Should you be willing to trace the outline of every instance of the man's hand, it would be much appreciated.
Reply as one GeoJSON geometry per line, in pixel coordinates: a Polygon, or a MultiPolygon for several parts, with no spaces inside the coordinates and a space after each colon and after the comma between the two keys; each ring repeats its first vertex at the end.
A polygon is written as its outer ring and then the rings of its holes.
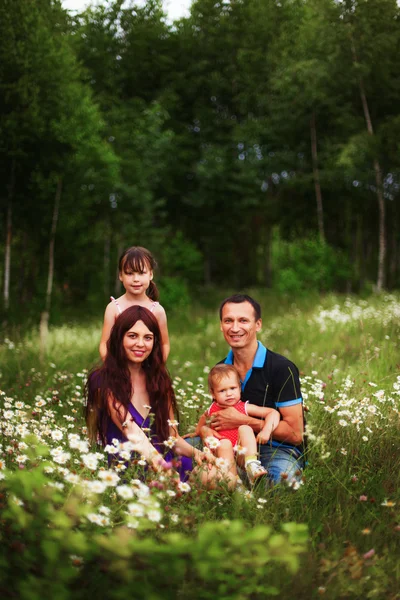
{"type": "Polygon", "coordinates": [[[211,417],[211,422],[212,428],[216,431],[230,429],[234,429],[238,427],[243,424],[247,423],[248,418],[233,407],[229,407],[218,412],[211,417]]]}

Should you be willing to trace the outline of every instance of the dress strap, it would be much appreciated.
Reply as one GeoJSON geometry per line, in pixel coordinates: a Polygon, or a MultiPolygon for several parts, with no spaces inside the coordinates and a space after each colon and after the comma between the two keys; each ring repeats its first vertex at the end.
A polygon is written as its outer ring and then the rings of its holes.
{"type": "Polygon", "coordinates": [[[119,303],[113,296],[110,296],[110,300],[114,302],[117,308],[119,314],[121,314],[123,312],[119,303]]]}
{"type": "Polygon", "coordinates": [[[151,306],[150,311],[151,312],[153,313],[157,305],[158,307],[159,303],[159,302],[154,301],[151,306]]]}

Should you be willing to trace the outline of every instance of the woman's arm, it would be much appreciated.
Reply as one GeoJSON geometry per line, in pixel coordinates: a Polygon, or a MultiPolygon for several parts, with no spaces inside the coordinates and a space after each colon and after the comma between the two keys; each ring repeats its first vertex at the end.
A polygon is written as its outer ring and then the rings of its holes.
{"type": "Polygon", "coordinates": [[[102,360],[104,361],[107,353],[107,342],[109,338],[111,330],[114,324],[115,320],[115,308],[111,301],[107,306],[105,312],[103,326],[99,348],[99,352],[102,360]]]}
{"type": "MultiPolygon", "coordinates": [[[[181,436],[180,436],[177,428],[178,424],[175,420],[173,410],[171,405],[169,411],[170,417],[169,421],[170,425],[170,436],[175,438],[174,450],[178,455],[192,458],[199,464],[201,464],[205,458],[205,453],[195,448],[190,444],[181,436]]],[[[196,432],[201,421],[204,415],[202,415],[196,428],[196,432]]],[[[201,435],[199,433],[195,435],[201,435]]]]}

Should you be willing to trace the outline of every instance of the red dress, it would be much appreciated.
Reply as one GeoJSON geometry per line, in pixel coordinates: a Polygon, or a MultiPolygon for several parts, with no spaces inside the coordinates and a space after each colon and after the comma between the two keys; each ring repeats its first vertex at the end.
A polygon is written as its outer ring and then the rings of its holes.
{"type": "MultiPolygon", "coordinates": [[[[221,435],[222,439],[227,439],[231,441],[233,447],[237,444],[238,438],[238,427],[233,429],[221,430],[217,432],[221,435]]],[[[225,408],[220,406],[214,401],[208,409],[207,411],[207,415],[210,416],[216,413],[225,408]]],[[[234,407],[237,411],[243,414],[247,415],[246,402],[239,401],[234,407]]]]}

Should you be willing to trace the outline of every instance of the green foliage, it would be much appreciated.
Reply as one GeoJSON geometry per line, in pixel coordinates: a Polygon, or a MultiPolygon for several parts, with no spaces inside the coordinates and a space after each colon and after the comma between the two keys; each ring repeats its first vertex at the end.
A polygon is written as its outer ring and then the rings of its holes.
{"type": "Polygon", "coordinates": [[[273,247],[274,286],[279,293],[294,295],[318,291],[325,291],[343,288],[345,283],[349,278],[351,271],[350,266],[344,254],[334,249],[329,245],[316,238],[297,240],[290,242],[283,241],[276,237],[273,247]]]}
{"type": "MultiPolygon", "coordinates": [[[[58,490],[47,487],[42,465],[27,471],[6,472],[6,478],[0,485],[2,496],[6,498],[0,533],[0,592],[15,595],[22,600],[38,600],[45,595],[56,599],[85,598],[102,588],[104,593],[99,597],[122,598],[128,594],[134,598],[151,597],[176,598],[181,590],[202,599],[218,597],[244,599],[251,594],[279,593],[277,588],[265,585],[270,566],[287,567],[288,576],[295,575],[299,568],[299,558],[306,550],[308,539],[307,527],[293,523],[283,524],[282,532],[274,533],[271,527],[261,526],[250,529],[241,521],[227,521],[202,524],[195,536],[167,532],[156,539],[148,536],[142,537],[125,527],[118,527],[111,533],[99,534],[81,524],[81,519],[89,512],[83,495],[77,489],[65,498],[58,490]]],[[[42,450],[36,447],[36,458],[40,457],[42,450]]]]}
{"type": "Polygon", "coordinates": [[[172,238],[169,238],[162,251],[161,258],[162,269],[164,273],[178,276],[194,284],[201,282],[202,270],[202,255],[191,241],[185,238],[182,232],[178,231],[172,238]]]}
{"type": "Polygon", "coordinates": [[[272,281],[284,280],[279,289],[300,289],[299,274],[288,264],[278,273],[270,259],[273,227],[278,227],[283,240],[314,238],[322,220],[326,242],[337,257],[327,256],[329,272],[338,264],[339,277],[323,274],[313,288],[344,287],[343,253],[353,268],[345,284],[361,290],[374,280],[379,246],[374,158],[381,164],[385,203],[388,288],[399,286],[398,235],[399,152],[398,145],[399,98],[398,57],[400,51],[399,8],[397,0],[280,0],[220,2],[195,0],[189,16],[170,26],[159,0],[139,4],[117,0],[91,6],[77,17],[71,17],[58,1],[3,0],[0,6],[0,216],[4,234],[0,242],[1,278],[4,282],[6,245],[11,243],[10,306],[7,317],[16,323],[20,317],[19,305],[32,320],[43,309],[48,264],[42,257],[47,252],[56,184],[62,177],[63,187],[55,245],[53,323],[68,307],[85,306],[92,312],[101,311],[115,284],[116,261],[123,248],[136,243],[151,248],[161,265],[160,277],[179,278],[189,286],[271,287],[272,281]],[[366,134],[365,110],[367,103],[374,134],[366,134]],[[6,218],[11,209],[12,223],[6,239],[6,218]],[[317,214],[317,188],[322,196],[317,214]],[[312,134],[316,147],[311,150],[312,134]]]}
{"type": "MultiPolygon", "coordinates": [[[[360,299],[329,294],[294,297],[249,288],[263,308],[263,327],[259,337],[268,347],[291,358],[300,368],[308,428],[308,464],[301,487],[296,492],[283,484],[274,490],[262,490],[257,494],[231,493],[226,490],[204,491],[193,482],[191,492],[169,496],[170,487],[154,486],[144,500],[159,503],[160,522],[142,518],[137,529],[131,529],[132,517],[126,516],[128,504],[140,502],[122,498],[113,487],[92,495],[85,484],[96,479],[96,472],[82,466],[85,453],[67,445],[70,432],[85,440],[81,412],[85,369],[96,361],[101,324],[72,324],[50,328],[48,354],[40,363],[37,331],[12,331],[0,344],[0,595],[35,600],[45,597],[84,599],[91,595],[103,600],[128,597],[183,598],[222,598],[262,600],[278,591],[280,598],[304,600],[321,595],[329,599],[396,598],[399,586],[398,557],[399,454],[397,450],[400,383],[398,364],[400,332],[399,323],[400,300],[398,295],[373,295],[360,299]],[[64,465],[54,460],[54,451],[61,446],[72,454],[64,465]],[[105,519],[102,526],[87,519],[92,512],[105,519]],[[21,434],[25,429],[38,431],[36,437],[21,434]],[[64,438],[52,439],[56,431],[64,438]]],[[[204,370],[223,358],[227,349],[219,328],[216,306],[219,298],[214,290],[215,305],[211,311],[193,304],[170,321],[171,351],[169,363],[179,404],[181,433],[189,430],[209,404],[204,370]]],[[[122,475],[129,488],[139,472],[133,468],[122,475]]],[[[99,473],[108,467],[99,459],[99,473]]],[[[220,291],[219,300],[230,292],[220,291]]]]}
{"type": "Polygon", "coordinates": [[[190,294],[188,285],[186,281],[179,277],[169,277],[167,276],[162,278],[161,282],[158,286],[160,291],[160,299],[162,299],[162,303],[168,311],[178,312],[183,309],[187,308],[190,304],[190,294]]]}

